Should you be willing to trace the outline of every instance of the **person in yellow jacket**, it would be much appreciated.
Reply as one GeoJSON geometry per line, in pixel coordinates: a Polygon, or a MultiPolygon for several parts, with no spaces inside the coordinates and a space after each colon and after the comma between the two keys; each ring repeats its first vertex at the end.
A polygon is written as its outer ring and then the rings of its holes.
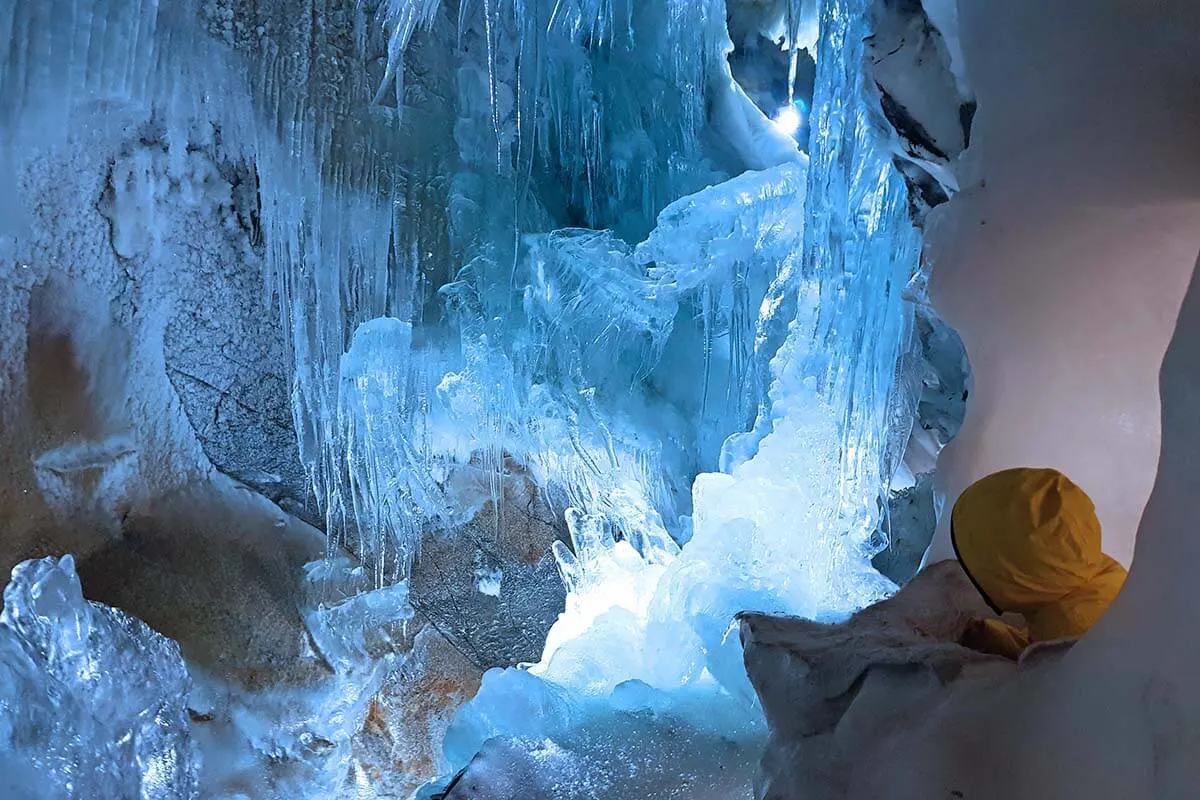
{"type": "Polygon", "coordinates": [[[1030,643],[1078,637],[1090,629],[1112,602],[1126,579],[1126,570],[1101,550],[1101,528],[1092,502],[1087,494],[1058,470],[1020,468],[995,473],[971,485],[958,499],[951,514],[951,537],[958,559],[987,602],[997,613],[1014,612],[1023,616],[1028,627],[1024,631],[997,619],[980,620],[970,625],[961,643],[984,652],[1016,658],[1030,643]]]}

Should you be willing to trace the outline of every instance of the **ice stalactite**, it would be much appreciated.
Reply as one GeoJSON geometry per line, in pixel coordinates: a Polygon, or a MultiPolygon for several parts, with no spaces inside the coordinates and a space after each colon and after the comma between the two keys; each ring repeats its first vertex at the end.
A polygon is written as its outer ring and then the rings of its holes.
{"type": "MultiPolygon", "coordinates": [[[[69,653],[71,663],[30,657],[10,647],[0,659],[6,706],[23,709],[0,747],[9,770],[4,796],[138,797],[138,784],[164,783],[143,796],[182,798],[198,793],[193,755],[142,752],[143,727],[158,725],[164,736],[193,737],[207,756],[198,778],[203,796],[280,791],[290,796],[330,796],[344,780],[352,737],[402,635],[378,636],[391,621],[404,632],[407,587],[363,573],[339,582],[319,570],[303,587],[299,564],[317,556],[323,542],[316,531],[298,532],[295,520],[215,470],[183,410],[172,349],[186,350],[198,382],[219,399],[206,417],[215,428],[222,400],[255,421],[288,407],[246,407],[222,366],[238,360],[249,375],[265,375],[254,359],[285,350],[270,326],[249,327],[250,347],[231,341],[247,317],[272,315],[260,269],[295,264],[300,303],[332,284],[337,297],[379,294],[369,280],[330,269],[347,261],[353,269],[382,237],[386,250],[394,217],[361,198],[372,174],[347,110],[368,107],[372,80],[329,54],[353,52],[354,2],[318,15],[304,3],[238,4],[240,15],[270,7],[279,14],[249,27],[224,0],[161,4],[136,0],[16,0],[0,9],[0,303],[6,322],[0,333],[0,462],[4,559],[74,551],[90,597],[102,593],[182,640],[194,695],[175,646],[111,608],[44,616],[45,638],[66,638],[87,622],[100,652],[69,653]],[[161,690],[169,706],[158,716],[150,695],[161,690]],[[227,282],[250,276],[246,293],[230,291],[227,282]],[[250,70],[230,45],[254,50],[250,70]],[[94,768],[95,788],[76,775],[94,768]],[[197,716],[173,716],[186,702],[197,716]],[[175,515],[162,537],[156,523],[175,515]],[[348,229],[366,241],[337,238],[348,229]],[[204,342],[209,332],[231,338],[204,342]]],[[[27,561],[8,587],[16,592],[42,568],[69,574],[78,606],[80,585],[65,558],[57,567],[27,561]]],[[[344,329],[339,311],[312,323],[312,330],[344,329]]]]}
{"type": "MultiPolygon", "coordinates": [[[[186,172],[194,129],[241,160],[243,209],[291,347],[293,416],[300,454],[324,516],[330,561],[309,571],[303,610],[311,643],[338,679],[240,710],[243,697],[213,707],[242,719],[254,756],[230,756],[231,774],[264,774],[258,755],[282,752],[295,791],[335,786],[352,727],[406,634],[419,582],[405,579],[432,527],[449,538],[486,507],[505,514],[506,465],[517,464],[566,511],[575,546],[554,548],[571,596],[537,666],[493,673],[448,736],[450,759],[461,765],[490,735],[534,735],[604,771],[621,736],[649,743],[664,729],[685,729],[692,745],[688,771],[735,763],[724,798],[745,789],[762,734],[730,625],[741,609],[823,616],[844,613],[888,592],[892,585],[870,570],[897,358],[908,327],[901,293],[915,269],[918,239],[905,220],[904,187],[870,133],[867,109],[879,102],[862,80],[865,3],[829,0],[822,9],[809,164],[732,83],[721,0],[478,0],[457,5],[418,0],[330,4],[318,13],[303,0],[235,7],[221,0],[173,5],[22,0],[0,17],[0,137],[21,159],[39,157],[29,138],[101,119],[124,137],[123,124],[153,125],[154,147],[114,162],[114,196],[103,198],[117,259],[160,249],[155,217],[129,228],[123,209],[155,206],[156,179],[186,172]],[[462,465],[483,467],[479,483],[453,480],[462,465]],[[335,745],[319,758],[307,748],[317,739],[335,745]]],[[[812,2],[788,2],[780,18],[789,47],[811,39],[812,2]]],[[[520,576],[480,560],[468,580],[489,600],[520,576]]],[[[637,796],[624,776],[609,772],[588,784],[600,796],[637,796]]],[[[649,750],[636,765],[648,781],[670,778],[649,750]]],[[[3,308],[18,307],[26,285],[1,285],[3,308]]]]}
{"type": "MultiPolygon", "coordinates": [[[[424,211],[385,202],[396,188],[356,186],[329,172],[311,193],[343,208],[314,217],[295,204],[301,192],[274,187],[264,206],[278,287],[283,288],[296,347],[296,414],[305,456],[336,540],[375,565],[382,583],[405,574],[425,527],[446,527],[453,512],[441,486],[415,476],[442,473],[452,463],[476,462],[493,474],[490,500],[498,509],[503,462],[510,457],[528,466],[542,485],[560,487],[577,504],[619,518],[628,484],[651,494],[641,504],[662,510],[669,533],[680,537],[690,475],[715,462],[715,446],[704,463],[687,463],[695,435],[675,406],[656,404],[645,395],[665,354],[695,332],[690,320],[676,333],[693,308],[710,308],[701,336],[719,340],[728,333],[728,296],[697,282],[680,290],[666,272],[650,277],[629,244],[644,238],[658,212],[673,200],[726,177],[704,155],[707,86],[722,56],[724,22],[719,2],[579,3],[500,1],[461,5],[457,22],[432,3],[389,3],[375,17],[390,33],[386,81],[398,81],[404,69],[405,44],[419,26],[458,26],[454,79],[437,86],[455,93],[454,156],[443,165],[449,250],[437,255],[456,267],[442,276],[422,273],[431,244],[401,228],[399,218],[424,211]],[[324,236],[316,221],[343,226],[357,222],[326,244],[296,239],[324,236]],[[638,431],[647,426],[671,431],[669,450],[638,431]],[[382,325],[412,331],[382,344],[382,325]]],[[[415,152],[392,154],[400,173],[432,169],[419,141],[415,152]]],[[[401,129],[414,117],[413,97],[430,88],[413,85],[397,94],[401,129]]],[[[735,338],[750,340],[749,295],[741,290],[735,338]]],[[[723,406],[706,417],[731,430],[745,426],[747,411],[727,415],[723,406]]],[[[725,395],[729,385],[719,371],[711,382],[725,395]]]]}

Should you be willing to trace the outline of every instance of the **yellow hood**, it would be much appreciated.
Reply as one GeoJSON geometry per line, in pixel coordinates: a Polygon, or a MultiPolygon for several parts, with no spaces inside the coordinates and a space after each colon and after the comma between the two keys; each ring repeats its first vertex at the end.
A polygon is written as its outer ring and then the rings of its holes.
{"type": "Polygon", "coordinates": [[[1056,470],[1023,468],[998,472],[973,484],[959,497],[951,515],[951,534],[959,560],[996,611],[1021,613],[1028,621],[1032,641],[1080,636],[1099,619],[1121,588],[1126,574],[1124,568],[1101,551],[1101,528],[1091,498],[1064,475],[1056,470]]]}

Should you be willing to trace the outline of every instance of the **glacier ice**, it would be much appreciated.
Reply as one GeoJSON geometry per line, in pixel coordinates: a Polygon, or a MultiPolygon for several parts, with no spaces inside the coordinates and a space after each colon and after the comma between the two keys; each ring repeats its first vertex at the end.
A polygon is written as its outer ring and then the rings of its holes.
{"type": "MultiPolygon", "coordinates": [[[[490,510],[501,536],[506,462],[518,463],[562,504],[572,541],[554,548],[569,599],[537,665],[492,674],[448,737],[451,764],[461,766],[490,735],[551,739],[546,752],[583,753],[594,763],[622,737],[686,728],[707,744],[730,737],[743,767],[763,737],[731,620],[742,609],[831,617],[844,615],[894,588],[870,568],[898,401],[894,372],[909,329],[902,292],[917,268],[918,239],[906,220],[906,193],[872,127],[878,98],[861,73],[867,3],[844,0],[812,0],[781,2],[767,33],[816,50],[818,75],[808,159],[785,140],[731,80],[722,0],[485,0],[457,5],[418,0],[355,3],[309,15],[301,2],[234,12],[229,4],[19,0],[0,21],[0,141],[25,154],[31,130],[151,117],[166,145],[114,162],[113,243],[119,257],[159,248],[154,215],[166,175],[189,175],[180,185],[203,191],[205,163],[188,149],[190,131],[203,128],[252,164],[256,195],[248,214],[291,351],[293,418],[302,459],[327,525],[329,560],[309,569],[314,593],[304,611],[314,646],[331,667],[374,687],[413,614],[409,568],[432,532],[451,537],[463,523],[490,510]],[[454,477],[467,464],[483,477],[469,486],[454,477]],[[636,728],[647,709],[661,728],[636,728]],[[195,36],[195,16],[213,36],[195,36]]],[[[350,694],[313,700],[336,739],[365,702],[350,694]]],[[[298,753],[306,743],[255,718],[262,752],[298,753]]],[[[481,561],[470,578],[486,599],[512,579],[481,561]]]]}
{"type": "Polygon", "coordinates": [[[409,602],[409,586],[404,581],[377,588],[359,563],[344,558],[323,560],[306,565],[307,587],[310,595],[305,610],[305,622],[315,647],[328,664],[337,672],[351,672],[360,669],[376,660],[388,658],[401,648],[397,642],[405,637],[404,624],[413,617],[413,610],[409,602]]]}
{"type": "MultiPolygon", "coordinates": [[[[791,275],[782,266],[772,279],[792,282],[782,293],[797,293],[786,339],[770,361],[770,383],[756,427],[725,458],[726,472],[702,474],[694,482],[691,539],[659,580],[650,613],[688,622],[704,645],[711,674],[738,685],[740,668],[721,662],[719,654],[728,651],[725,625],[740,608],[766,608],[809,616],[846,613],[885,594],[890,586],[865,563],[872,551],[877,496],[889,477],[882,472],[897,358],[908,334],[908,315],[901,291],[916,272],[919,238],[907,220],[905,189],[878,144],[868,117],[869,91],[859,70],[859,41],[866,24],[863,5],[834,3],[826,5],[818,61],[817,123],[810,151],[805,226],[792,226],[791,245],[803,257],[791,275]]],[[[740,254],[752,264],[759,258],[774,266],[778,255],[769,247],[755,247],[740,254]]],[[[735,181],[717,188],[737,198],[744,189],[735,181]]],[[[772,233],[779,230],[767,213],[757,221],[772,233]]]]}
{"type": "Polygon", "coordinates": [[[191,738],[185,702],[191,684],[177,646],[129,614],[84,600],[72,556],[24,562],[15,567],[4,593],[4,609],[0,619],[0,764],[0,786],[7,797],[35,798],[120,797],[167,800],[197,796],[199,757],[191,738]]]}
{"type": "Polygon", "coordinates": [[[604,800],[608,798],[649,797],[677,800],[750,800],[762,727],[734,702],[706,693],[661,693],[632,680],[604,699],[544,694],[547,684],[523,685],[515,682],[506,687],[519,694],[506,704],[488,675],[480,697],[456,722],[447,735],[447,755],[452,759],[470,758],[470,764],[439,794],[428,788],[417,797],[478,798],[536,797],[540,800],[604,800]],[[490,737],[495,722],[503,718],[510,736],[490,737]],[[513,716],[514,703],[523,713],[519,720],[513,716]]]}
{"type": "MultiPolygon", "coordinates": [[[[679,529],[695,464],[658,470],[660,460],[689,461],[688,426],[677,410],[620,394],[654,370],[669,340],[697,334],[691,321],[673,337],[677,319],[702,303],[700,286],[687,294],[649,278],[630,250],[669,202],[728,176],[703,151],[707,97],[731,90],[722,51],[725,44],[722,2],[608,3],[498,0],[461,6],[456,20],[435,2],[390,2],[379,7],[389,37],[386,95],[395,89],[402,139],[405,118],[426,112],[432,95],[453,96],[453,118],[437,117],[456,154],[448,159],[443,144],[416,137],[402,158],[379,146],[368,152],[368,171],[400,157],[407,173],[443,172],[436,197],[416,197],[400,183],[365,185],[349,176],[331,181],[328,191],[305,190],[298,175],[263,174],[263,181],[284,181],[264,196],[263,220],[272,248],[271,271],[295,335],[296,414],[303,450],[331,530],[348,532],[341,542],[369,560],[382,560],[381,575],[400,576],[416,552],[421,527],[447,525],[449,499],[421,476],[438,473],[446,462],[480,458],[494,470],[510,456],[590,502],[613,507],[612,495],[624,482],[652,486],[667,528],[679,529]],[[361,456],[362,390],[329,378],[340,370],[346,332],[386,315],[414,325],[411,341],[369,367],[406,386],[403,403],[415,413],[395,413],[391,429],[389,468],[361,456]],[[442,77],[423,72],[422,83],[400,87],[413,29],[452,30],[460,45],[442,77]],[[634,432],[639,425],[673,429],[669,453],[634,432]],[[293,202],[305,193],[320,195],[323,208],[293,202]],[[392,205],[375,202],[374,190],[394,192],[392,205]],[[429,218],[436,233],[410,224],[429,218]],[[611,480],[596,477],[610,468],[619,474],[611,480]]],[[[363,384],[373,380],[350,346],[363,384]]]]}

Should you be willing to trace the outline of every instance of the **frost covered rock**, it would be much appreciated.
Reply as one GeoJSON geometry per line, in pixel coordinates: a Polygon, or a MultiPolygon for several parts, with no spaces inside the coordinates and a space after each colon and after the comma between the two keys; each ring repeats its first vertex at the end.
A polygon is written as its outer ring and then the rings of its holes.
{"type": "Polygon", "coordinates": [[[965,419],[972,381],[967,355],[961,338],[928,304],[922,287],[914,309],[914,328],[909,351],[902,360],[901,379],[908,386],[907,399],[912,403],[899,412],[906,418],[894,421],[894,472],[880,529],[887,542],[887,547],[874,557],[872,564],[899,585],[915,575],[934,536],[938,521],[938,502],[934,479],[938,455],[957,435],[965,419]]]}
{"type": "MultiPolygon", "coordinates": [[[[216,143],[189,142],[190,158],[204,165],[210,191],[202,196],[210,204],[208,217],[219,231],[196,249],[187,280],[179,282],[175,312],[163,331],[164,368],[205,454],[216,468],[256,490],[293,514],[313,524],[323,525],[300,460],[290,401],[290,376],[286,360],[286,340],[275,303],[265,291],[258,181],[253,165],[235,157],[216,143]]],[[[162,143],[144,142],[139,146],[163,148],[162,143]]],[[[181,202],[169,194],[162,203],[181,202]]]]}
{"type": "Polygon", "coordinates": [[[371,701],[362,728],[353,739],[352,783],[362,791],[365,786],[377,794],[368,796],[408,797],[424,783],[451,770],[442,750],[444,736],[460,707],[472,697],[479,688],[482,671],[439,631],[427,624],[415,637],[411,651],[402,667],[387,677],[382,688],[371,701]]]}
{"type": "MultiPolygon", "coordinates": [[[[919,0],[875,0],[871,11],[872,35],[868,41],[868,72],[879,92],[880,108],[888,126],[889,144],[897,159],[896,164],[908,181],[914,218],[920,220],[929,209],[946,201],[960,187],[952,166],[969,144],[976,102],[965,91],[953,68],[951,51],[941,33],[931,20],[919,0]]],[[[944,24],[953,21],[943,13],[944,24]]]]}
{"type": "Polygon", "coordinates": [[[352,778],[353,738],[369,715],[369,704],[389,673],[403,666],[416,629],[404,582],[378,588],[374,575],[346,557],[312,561],[292,575],[277,575],[265,584],[292,579],[301,584],[292,599],[295,618],[284,628],[270,603],[280,601],[252,583],[247,587],[263,605],[264,614],[258,625],[242,630],[243,610],[234,601],[227,638],[239,633],[249,653],[214,660],[209,652],[203,666],[194,667],[196,687],[189,698],[195,733],[205,758],[201,789],[205,798],[280,797],[315,800],[339,796],[352,778]]]}
{"type": "Polygon", "coordinates": [[[223,143],[220,125],[191,124],[182,143],[158,121],[143,124],[136,137],[124,142],[107,169],[106,183],[95,207],[109,223],[111,248],[121,262],[137,264],[144,271],[170,271],[170,277],[135,278],[134,284],[155,283],[154,300],[171,300],[172,310],[161,335],[165,371],[203,450],[213,465],[310,521],[317,518],[299,456],[291,412],[284,337],[278,313],[263,286],[264,270],[258,177],[252,161],[238,144],[223,143]]]}
{"type": "Polygon", "coordinates": [[[422,617],[434,625],[480,670],[539,660],[549,631],[563,609],[566,592],[551,549],[566,538],[566,525],[528,475],[511,463],[500,481],[500,506],[493,505],[489,484],[492,477],[478,465],[462,465],[454,469],[445,482],[461,509],[478,509],[470,520],[447,531],[430,530],[425,537],[410,580],[412,604],[422,617]]]}
{"type": "Polygon", "coordinates": [[[0,729],[0,784],[8,798],[140,798],[144,800],[182,800],[197,796],[199,758],[192,741],[184,702],[191,685],[177,646],[138,620],[118,610],[84,600],[71,556],[24,562],[16,567],[4,592],[4,610],[0,618],[0,706],[5,710],[0,729]]]}
{"type": "Polygon", "coordinates": [[[872,565],[899,586],[914,578],[920,568],[927,549],[936,532],[938,515],[933,473],[917,475],[910,485],[892,488],[888,493],[886,513],[881,526],[887,540],[886,547],[872,558],[872,565]]]}
{"type": "Polygon", "coordinates": [[[37,486],[50,509],[57,515],[68,517],[74,512],[82,512],[101,519],[114,519],[128,500],[130,488],[135,472],[136,450],[127,436],[118,434],[101,439],[71,442],[44,452],[33,460],[34,474],[37,486]]]}

